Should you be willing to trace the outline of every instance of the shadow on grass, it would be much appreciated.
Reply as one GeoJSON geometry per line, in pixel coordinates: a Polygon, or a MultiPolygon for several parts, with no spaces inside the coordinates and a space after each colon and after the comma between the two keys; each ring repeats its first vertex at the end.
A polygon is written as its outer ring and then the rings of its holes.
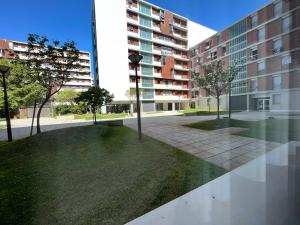
{"type": "Polygon", "coordinates": [[[230,127],[236,127],[247,128],[247,130],[234,134],[236,135],[254,138],[282,143],[284,143],[295,140],[296,141],[300,141],[300,120],[296,119],[270,119],[258,121],[246,121],[238,120],[230,119],[232,120],[226,119],[219,120],[212,120],[204,121],[187,125],[188,127],[212,131],[213,130],[225,128],[230,127]]]}

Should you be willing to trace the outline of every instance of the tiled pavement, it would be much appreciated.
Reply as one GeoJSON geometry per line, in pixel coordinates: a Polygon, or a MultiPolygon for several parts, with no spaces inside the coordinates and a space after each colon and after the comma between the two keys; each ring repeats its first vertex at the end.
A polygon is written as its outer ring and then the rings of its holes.
{"type": "MultiPolygon", "coordinates": [[[[228,128],[211,131],[204,131],[183,126],[183,125],[203,120],[211,119],[215,117],[192,116],[194,117],[171,116],[166,117],[144,118],[142,120],[142,132],[147,135],[168,144],[206,160],[214,164],[222,167],[228,170],[231,170],[254,159],[263,154],[279,146],[279,143],[272,142],[234,135],[234,133],[239,132],[245,128],[228,128]]],[[[136,129],[136,119],[125,120],[125,125],[130,127],[136,129]]]]}

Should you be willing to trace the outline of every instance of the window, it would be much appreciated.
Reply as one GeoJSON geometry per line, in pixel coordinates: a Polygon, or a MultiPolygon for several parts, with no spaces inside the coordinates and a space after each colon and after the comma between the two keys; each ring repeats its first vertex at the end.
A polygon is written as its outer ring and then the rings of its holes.
{"type": "Polygon", "coordinates": [[[273,53],[277,53],[281,51],[282,49],[282,43],[281,39],[277,39],[273,40],[273,53]]]}
{"type": "Polygon", "coordinates": [[[169,24],[169,32],[172,33],[174,32],[173,25],[171,24],[169,24]]]}
{"type": "Polygon", "coordinates": [[[140,37],[146,39],[151,40],[152,38],[152,32],[148,31],[144,29],[140,29],[140,37]]]}
{"type": "Polygon", "coordinates": [[[282,2],[280,1],[276,2],[274,4],[274,17],[277,17],[281,15],[282,11],[282,2]]]}
{"type": "Polygon", "coordinates": [[[258,31],[258,41],[260,42],[264,40],[265,40],[265,27],[261,27],[263,28],[259,28],[258,31]]]}
{"type": "Polygon", "coordinates": [[[282,66],[288,65],[292,63],[292,60],[291,55],[285,55],[283,56],[282,57],[282,61],[281,59],[282,66]]]}
{"type": "Polygon", "coordinates": [[[134,45],[134,41],[135,40],[131,39],[129,40],[131,45],[134,45]]]}
{"type": "Polygon", "coordinates": [[[162,50],[162,55],[167,55],[168,56],[172,55],[172,50],[173,49],[169,48],[162,47],[161,52],[162,50]]]}
{"type": "Polygon", "coordinates": [[[152,50],[152,43],[150,42],[145,41],[141,41],[141,50],[147,51],[151,52],[152,50]]]}
{"type": "Polygon", "coordinates": [[[280,75],[276,75],[272,77],[272,84],[273,90],[280,90],[281,88],[281,77],[280,75]]]}
{"type": "Polygon", "coordinates": [[[13,43],[11,42],[7,43],[9,44],[8,48],[11,49],[13,49],[13,43]]]}
{"type": "Polygon", "coordinates": [[[142,62],[145,63],[152,64],[153,60],[152,59],[152,55],[150,54],[145,53],[141,53],[141,54],[143,57],[142,62]]]}
{"type": "Polygon", "coordinates": [[[253,48],[251,51],[251,59],[253,60],[257,60],[258,58],[258,52],[257,48],[253,48]]]}
{"type": "Polygon", "coordinates": [[[143,77],[142,80],[142,87],[153,87],[153,79],[151,78],[147,78],[143,77]]]}
{"type": "Polygon", "coordinates": [[[257,90],[257,80],[256,79],[252,79],[251,82],[251,92],[256,92],[257,90]]]}
{"type": "Polygon", "coordinates": [[[164,54],[162,57],[162,65],[166,65],[166,56],[164,54]]]}
{"type": "Polygon", "coordinates": [[[132,26],[130,26],[129,29],[132,33],[134,31],[134,27],[132,26]]]}
{"type": "Polygon", "coordinates": [[[141,66],[141,69],[142,75],[153,75],[153,67],[147,66],[141,66]]]}
{"type": "Polygon", "coordinates": [[[251,18],[251,24],[252,28],[256,27],[258,23],[258,16],[257,15],[253,15],[251,18]]]}
{"type": "Polygon", "coordinates": [[[287,32],[291,30],[292,26],[292,20],[291,16],[286,16],[288,17],[283,18],[282,23],[282,28],[283,32],[287,32]]]}
{"type": "Polygon", "coordinates": [[[225,56],[226,54],[226,46],[223,46],[222,49],[222,56],[225,56]]]}
{"type": "Polygon", "coordinates": [[[151,15],[151,7],[140,2],[139,5],[139,12],[140,12],[147,15],[151,15]]]}
{"type": "Polygon", "coordinates": [[[210,53],[210,56],[212,60],[217,59],[217,51],[214,51],[210,53]]]}
{"type": "Polygon", "coordinates": [[[278,105],[279,104],[281,103],[281,95],[279,94],[273,94],[272,99],[273,104],[277,105],[276,104],[278,105]]]}
{"type": "Polygon", "coordinates": [[[260,74],[264,72],[265,70],[265,63],[263,60],[262,62],[258,62],[257,66],[258,64],[258,71],[260,74]]]}
{"type": "Polygon", "coordinates": [[[139,22],[140,20],[140,25],[151,28],[152,24],[152,23],[151,19],[141,16],[140,15],[139,22]]]}
{"type": "Polygon", "coordinates": [[[210,48],[211,46],[211,44],[209,40],[207,43],[206,41],[205,48],[206,50],[210,48]]]}

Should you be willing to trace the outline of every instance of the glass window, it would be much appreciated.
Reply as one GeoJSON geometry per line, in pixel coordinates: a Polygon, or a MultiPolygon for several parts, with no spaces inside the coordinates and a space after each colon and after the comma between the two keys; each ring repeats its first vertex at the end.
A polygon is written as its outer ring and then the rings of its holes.
{"type": "Polygon", "coordinates": [[[251,51],[251,58],[252,60],[256,60],[258,57],[258,52],[257,48],[253,48],[251,51]]]}
{"type": "Polygon", "coordinates": [[[282,65],[287,65],[292,63],[292,59],[290,55],[285,55],[283,56],[282,57],[282,65]]]}
{"type": "Polygon", "coordinates": [[[139,21],[140,25],[151,28],[152,24],[152,20],[148,18],[141,16],[140,15],[139,21]]]}
{"type": "Polygon", "coordinates": [[[287,32],[291,30],[292,26],[292,20],[291,16],[286,16],[288,17],[283,18],[282,23],[283,32],[287,32]]]}
{"type": "Polygon", "coordinates": [[[272,79],[273,90],[280,90],[281,88],[281,76],[279,75],[275,75],[277,76],[273,76],[272,79]]]}
{"type": "Polygon", "coordinates": [[[257,15],[253,15],[251,18],[251,22],[252,28],[256,27],[258,23],[258,16],[257,15]]]}
{"type": "Polygon", "coordinates": [[[275,3],[274,4],[274,17],[277,17],[281,15],[282,11],[282,3],[283,2],[279,1],[275,3]]]}
{"type": "Polygon", "coordinates": [[[152,56],[151,54],[141,53],[141,54],[143,57],[142,61],[143,63],[147,63],[152,64],[153,61],[152,56]]]}
{"type": "Polygon", "coordinates": [[[252,79],[251,82],[251,92],[256,92],[257,90],[257,80],[256,79],[252,79]]]}
{"type": "Polygon", "coordinates": [[[276,53],[281,51],[282,45],[281,39],[275,39],[277,40],[273,40],[273,53],[276,53]]]}
{"type": "Polygon", "coordinates": [[[166,65],[166,56],[164,54],[162,57],[162,65],[166,65]]]}
{"type": "Polygon", "coordinates": [[[265,27],[263,27],[259,29],[258,32],[258,41],[260,42],[264,40],[265,40],[265,27]]]}
{"type": "Polygon", "coordinates": [[[142,81],[142,87],[153,87],[153,79],[151,78],[144,78],[143,76],[142,81]]]}
{"type": "Polygon", "coordinates": [[[143,99],[153,99],[154,97],[154,91],[153,90],[143,89],[142,96],[143,94],[143,99]]]}
{"type": "Polygon", "coordinates": [[[281,102],[281,95],[279,94],[273,94],[272,98],[273,104],[280,104],[281,102]]]}
{"type": "Polygon", "coordinates": [[[168,56],[172,55],[172,50],[173,49],[164,47],[160,50],[162,51],[162,55],[168,55],[168,56]]]}
{"type": "Polygon", "coordinates": [[[139,12],[143,13],[147,15],[151,15],[151,7],[140,2],[139,5],[139,12]]]}
{"type": "Polygon", "coordinates": [[[262,62],[258,62],[258,70],[259,72],[263,72],[265,69],[265,63],[263,60],[262,62]]]}
{"type": "Polygon", "coordinates": [[[147,51],[151,52],[152,50],[152,43],[150,42],[145,41],[141,41],[141,50],[147,51]]]}
{"type": "Polygon", "coordinates": [[[147,66],[141,66],[141,69],[142,75],[153,75],[153,67],[147,66]]]}
{"type": "Polygon", "coordinates": [[[152,39],[152,32],[149,31],[144,29],[140,29],[140,37],[143,38],[150,40],[152,39]]]}

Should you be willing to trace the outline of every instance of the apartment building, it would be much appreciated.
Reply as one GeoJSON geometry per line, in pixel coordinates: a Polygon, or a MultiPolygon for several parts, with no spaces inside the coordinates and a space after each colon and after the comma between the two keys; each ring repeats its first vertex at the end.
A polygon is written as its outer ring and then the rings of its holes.
{"type": "MultiPolygon", "coordinates": [[[[68,82],[66,84],[63,88],[63,89],[67,88],[71,88],[78,92],[85,91],[90,87],[93,85],[93,78],[91,72],[91,64],[90,53],[88,52],[80,51],[80,67],[73,72],[72,75],[72,79],[68,82]]],[[[27,45],[27,43],[21,42],[20,41],[2,40],[0,38],[0,58],[12,59],[13,57],[17,55],[22,59],[26,59],[27,45]]]]}
{"type": "Polygon", "coordinates": [[[154,5],[142,0],[128,0],[108,1],[94,0],[93,19],[93,38],[95,65],[95,72],[96,82],[99,86],[108,90],[115,95],[113,103],[120,111],[131,108],[133,111],[135,107],[135,73],[134,68],[130,63],[128,59],[129,55],[135,53],[141,54],[143,58],[138,69],[138,79],[142,103],[142,111],[178,110],[180,108],[188,108],[191,100],[191,93],[190,72],[188,51],[191,46],[215,33],[215,31],[195,23],[186,18],[171,12],[158,6],[154,5]]]}
{"type": "MultiPolygon", "coordinates": [[[[192,47],[190,51],[191,65],[191,70],[193,75],[203,74],[203,66],[218,60],[222,60],[225,65],[231,65],[238,59],[242,64],[241,70],[232,84],[232,107],[236,110],[281,111],[300,111],[300,35],[300,1],[296,0],[275,0],[250,15],[242,19],[231,26],[192,47]]],[[[205,107],[208,93],[193,85],[192,94],[192,100],[197,107],[205,107]]],[[[222,109],[227,107],[226,94],[223,97],[222,109]]]]}

